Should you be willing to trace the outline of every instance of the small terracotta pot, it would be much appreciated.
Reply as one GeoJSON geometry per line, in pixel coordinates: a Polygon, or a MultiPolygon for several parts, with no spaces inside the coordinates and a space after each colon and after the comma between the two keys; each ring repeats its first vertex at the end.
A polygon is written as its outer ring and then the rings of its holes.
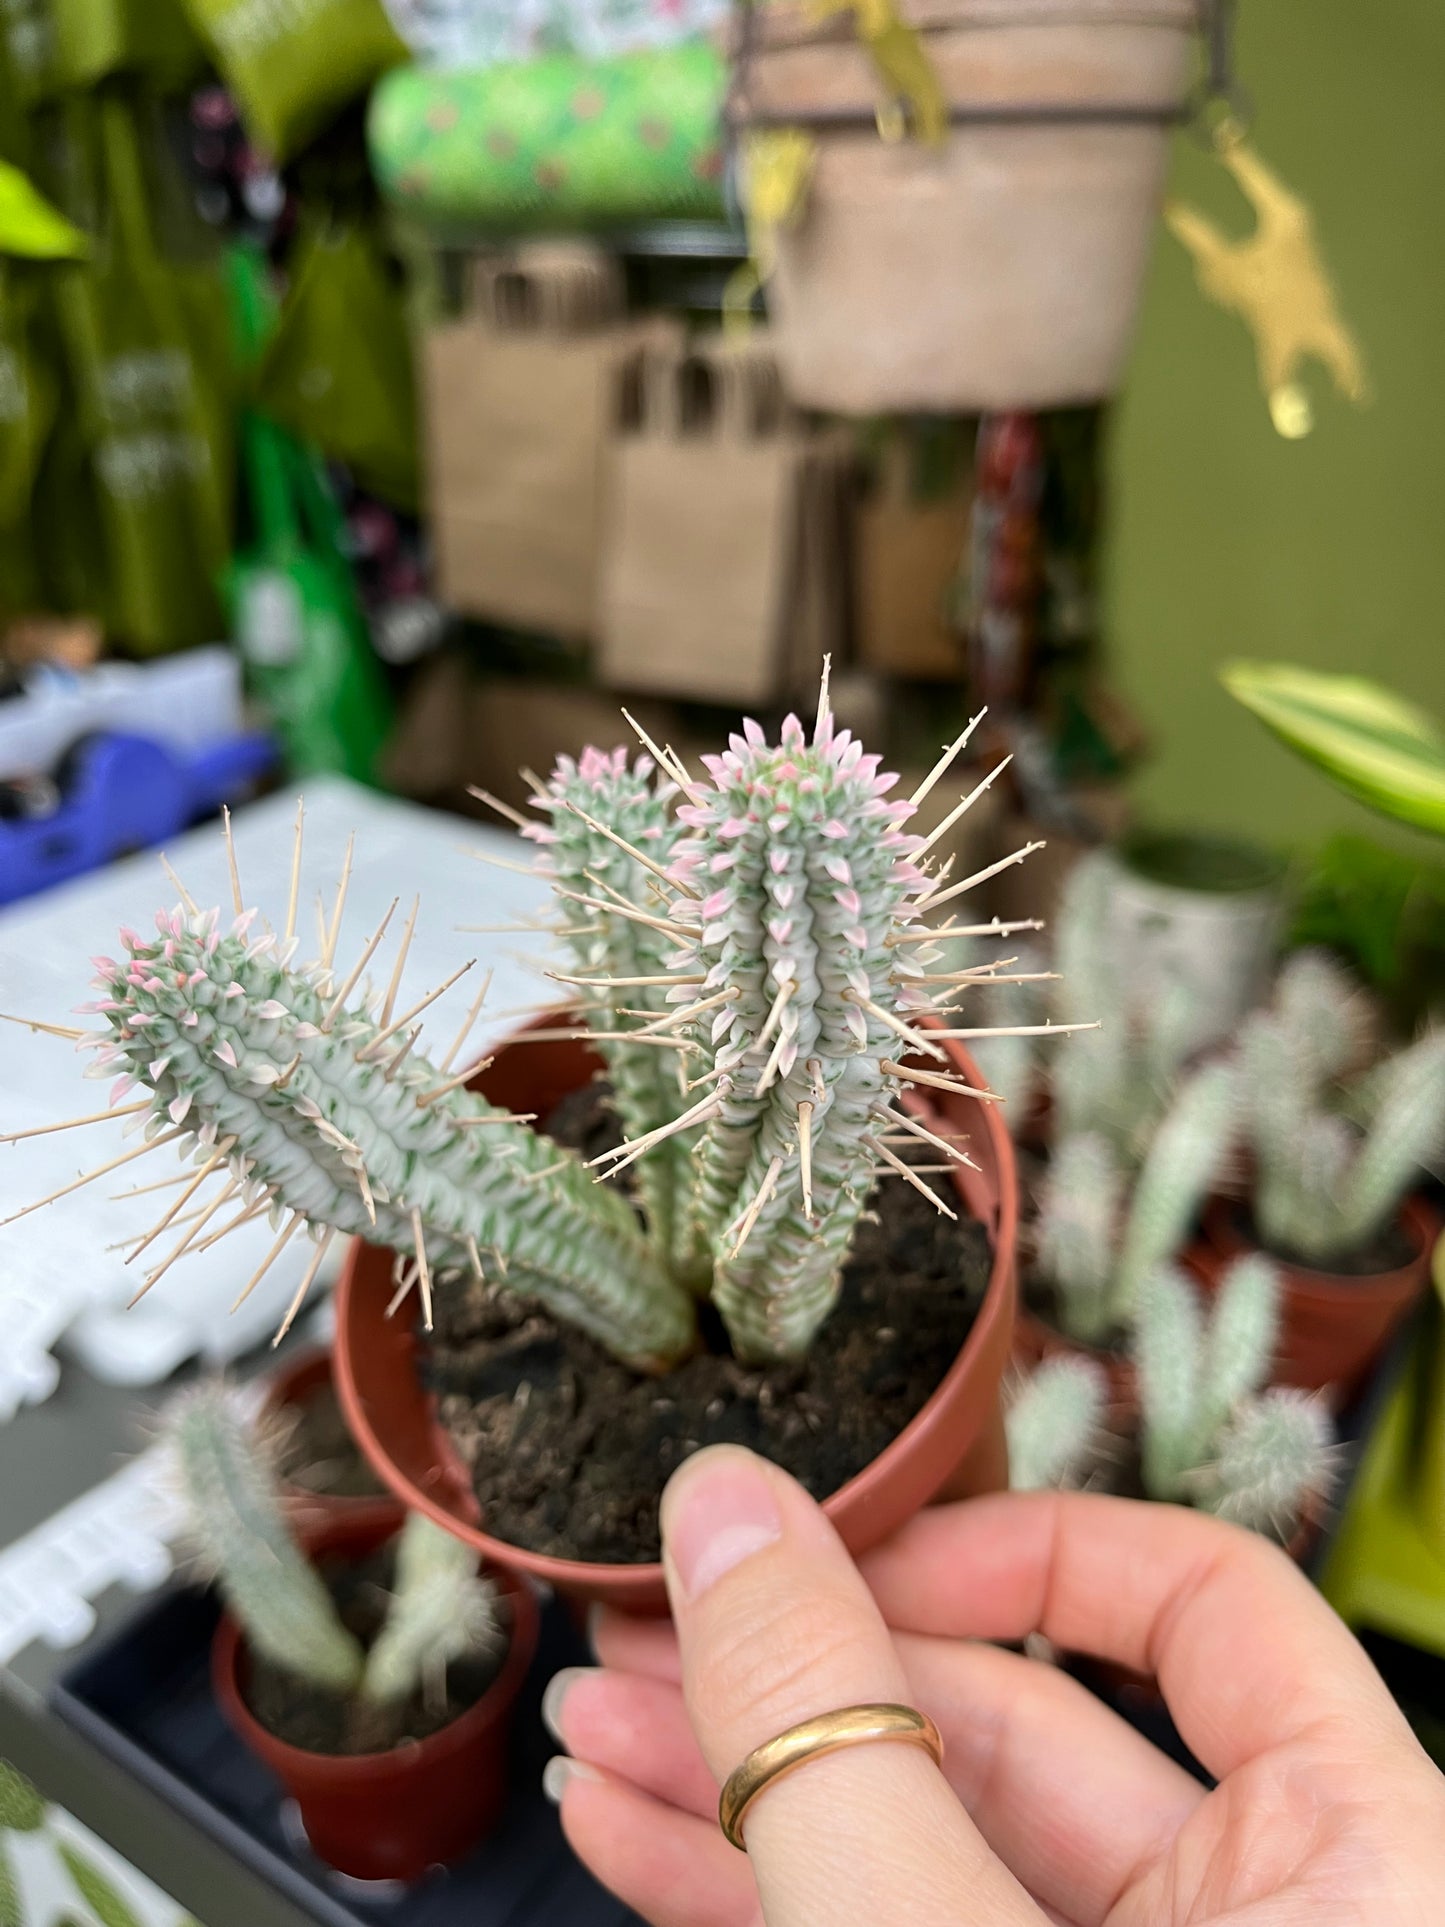
{"type": "MultiPolygon", "coordinates": [[[[849,1550],[857,1554],[883,1540],[932,1499],[970,1496],[1006,1488],[1008,1471],[999,1388],[1009,1355],[1015,1307],[1017,1192],[1012,1146],[996,1107],[943,1092],[932,1110],[955,1130],[968,1130],[977,1172],[960,1166],[954,1176],[969,1215],[984,1224],[993,1245],[993,1263],[985,1297],[965,1344],[933,1395],[881,1455],[824,1503],[849,1550]]],[[[495,1562],[549,1583],[564,1593],[644,1613],[666,1611],[661,1564],[610,1565],[558,1559],[488,1536],[469,1480],[417,1371],[417,1338],[409,1325],[389,1318],[391,1255],[357,1242],[348,1257],[337,1293],[336,1382],[349,1428],[380,1477],[407,1506],[423,1511],[495,1562]]],[[[602,1068],[597,1055],[580,1042],[514,1040],[500,1047],[475,1086],[491,1103],[544,1116],[563,1098],[602,1068]]],[[[971,1085],[982,1081],[972,1061],[954,1040],[943,1040],[958,1073],[971,1085]]],[[[546,1016],[527,1028],[544,1028],[556,1022],[546,1016]]]]}
{"type": "MultiPolygon", "coordinates": [[[[1439,1215],[1421,1199],[1407,1198],[1400,1207],[1399,1223],[1414,1249],[1407,1263],[1378,1275],[1346,1276],[1276,1259],[1283,1281],[1281,1336],[1275,1382],[1311,1390],[1331,1388],[1336,1409],[1346,1406],[1384,1350],[1392,1334],[1426,1289],[1432,1252],[1441,1228],[1439,1215]]],[[[1226,1265],[1253,1248],[1232,1201],[1216,1197],[1205,1210],[1203,1243],[1190,1252],[1206,1288],[1213,1292],[1226,1265]]]]}
{"type": "Polygon", "coordinates": [[[1139,1404],[1136,1370],[1133,1359],[1126,1353],[1093,1347],[1072,1338],[1035,1313],[1021,1300],[1015,1322],[1012,1356],[1016,1368],[1029,1373],[1047,1360],[1061,1356],[1078,1356],[1090,1359],[1104,1372],[1107,1382],[1111,1429],[1129,1429],[1138,1420],[1139,1404]]]}
{"type": "MultiPolygon", "coordinates": [[[[224,1714],[243,1742],[275,1775],[295,1799],[314,1853],[337,1870],[358,1879],[412,1881],[431,1867],[458,1862],[495,1829],[508,1794],[508,1747],[512,1710],[532,1660],[538,1638],[538,1607],[528,1584],[505,1572],[494,1575],[510,1606],[510,1644],[500,1672],[481,1699],[449,1725],[420,1741],[408,1742],[385,1753],[339,1756],[311,1753],[288,1744],[262,1727],[245,1702],[243,1687],[249,1660],[242,1631],[228,1616],[221,1621],[212,1649],[212,1686],[224,1714]]],[[[360,1559],[384,1545],[401,1527],[404,1513],[393,1504],[384,1520],[333,1522],[306,1540],[310,1556],[360,1559]]]]}
{"type": "MultiPolygon", "coordinates": [[[[396,1501],[388,1491],[357,1495],[337,1495],[318,1492],[295,1481],[283,1478],[280,1488],[290,1520],[303,1538],[330,1522],[383,1522],[396,1516],[396,1501]]],[[[312,1397],[333,1383],[331,1354],[324,1346],[302,1350],[270,1379],[263,1411],[283,1417],[305,1406],[312,1397]]]]}

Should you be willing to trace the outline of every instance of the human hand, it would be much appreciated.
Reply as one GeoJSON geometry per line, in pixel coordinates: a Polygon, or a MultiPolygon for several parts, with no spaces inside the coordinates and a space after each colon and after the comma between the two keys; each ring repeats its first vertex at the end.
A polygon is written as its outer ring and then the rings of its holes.
{"type": "Polygon", "coordinates": [[[1257,1537],[1191,1511],[1082,1494],[1005,1495],[927,1510],[856,1569],[818,1506],[783,1471],[736,1448],[714,1448],[686,1461],[663,1495],[665,1560],[675,1625],[601,1613],[594,1631],[600,1667],[560,1674],[547,1695],[548,1718],[572,1756],[547,1769],[569,1841],[602,1881],[657,1927],[973,1927],[1436,1927],[1445,1913],[1445,1781],[1419,1747],[1360,1646],[1284,1555],[1257,1537]],[[809,1716],[864,1701],[905,1701],[932,1715],[947,1746],[942,1772],[917,1748],[881,1741],[812,1759],[765,1790],[746,1816],[747,1855],[727,1844],[715,1821],[719,1784],[754,1747],[809,1716]],[[1208,1792],[1063,1672],[977,1640],[1018,1641],[1038,1630],[1060,1646],[1155,1675],[1185,1740],[1220,1784],[1208,1792]]]}

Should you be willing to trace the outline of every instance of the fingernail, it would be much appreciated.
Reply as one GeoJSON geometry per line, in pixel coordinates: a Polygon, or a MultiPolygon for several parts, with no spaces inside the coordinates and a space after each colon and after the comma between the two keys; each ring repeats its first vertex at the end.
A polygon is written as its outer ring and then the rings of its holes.
{"type": "Polygon", "coordinates": [[[669,1482],[662,1500],[662,1530],[666,1555],[685,1597],[695,1599],[742,1561],[780,1539],[781,1523],[769,1481],[759,1462],[743,1450],[723,1447],[701,1453],[689,1460],[669,1482]]]}
{"type": "Polygon", "coordinates": [[[596,1669],[580,1667],[570,1667],[559,1670],[548,1683],[541,1702],[541,1717],[549,1733],[561,1744],[566,1745],[566,1739],[560,1725],[563,1702],[568,1692],[578,1677],[596,1669]]]}
{"type": "Polygon", "coordinates": [[[604,1776],[586,1763],[577,1761],[566,1755],[557,1755],[548,1760],[542,1773],[542,1788],[545,1795],[553,1804],[560,1805],[569,1784],[574,1780],[601,1782],[604,1776]]]}

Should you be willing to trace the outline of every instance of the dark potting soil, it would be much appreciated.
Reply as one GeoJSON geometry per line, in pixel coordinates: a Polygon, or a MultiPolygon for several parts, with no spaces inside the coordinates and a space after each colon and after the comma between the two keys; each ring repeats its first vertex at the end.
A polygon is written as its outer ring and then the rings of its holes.
{"type": "Polygon", "coordinates": [[[320,1496],[352,1498],[384,1496],[385,1489],[353,1441],[346,1426],[333,1385],[328,1382],[317,1387],[303,1400],[287,1407],[288,1426],[281,1452],[281,1474],[288,1483],[320,1496]]]}
{"type": "Polygon", "coordinates": [[[1231,1209],[1231,1221],[1236,1232],[1253,1249],[1258,1249],[1278,1261],[1328,1277],[1365,1280],[1395,1271],[1408,1264],[1417,1255],[1418,1247],[1408,1236],[1397,1214],[1365,1247],[1324,1263],[1290,1250],[1268,1246],[1259,1235],[1247,1207],[1239,1203],[1231,1209]]]}
{"type": "MultiPolygon", "coordinates": [[[[533,1306],[471,1280],[440,1296],[425,1367],[438,1396],[440,1415],[469,1471],[488,1531],[511,1543],[556,1557],[604,1563],[646,1563],[659,1557],[658,1501],[668,1476],[683,1459],[707,1444],[740,1443],[783,1465],[819,1499],[830,1495],[875,1459],[925,1404],[957,1356],[982,1302],[992,1262],[983,1226],[947,1220],[900,1178],[882,1181],[854,1241],[839,1302],[804,1361],[761,1368],[745,1367],[728,1353],[721,1327],[703,1311],[709,1348],[660,1378],[641,1378],[584,1335],[558,1325],[533,1306]]],[[[566,1099],[545,1123],[551,1138],[591,1154],[621,1139],[604,1084],[598,1083],[566,1099]]],[[[958,1194],[946,1174],[922,1179],[955,1208],[958,1194]]]]}
{"type": "MultiPolygon", "coordinates": [[[[443,1692],[433,1697],[424,1687],[399,1704],[373,1705],[314,1685],[258,1654],[250,1651],[242,1681],[243,1698],[254,1717],[275,1737],[299,1749],[327,1755],[349,1756],[386,1751],[437,1732],[475,1705],[496,1678],[507,1653],[505,1636],[494,1649],[452,1662],[447,1669],[443,1692]]],[[[391,1582],[393,1561],[389,1547],[358,1564],[323,1564],[321,1570],[344,1624],[367,1648],[381,1626],[391,1582]]]]}

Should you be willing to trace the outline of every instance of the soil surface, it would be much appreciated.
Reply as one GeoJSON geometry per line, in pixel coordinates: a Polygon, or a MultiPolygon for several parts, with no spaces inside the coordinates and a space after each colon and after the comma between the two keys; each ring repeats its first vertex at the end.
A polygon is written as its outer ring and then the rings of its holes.
{"type": "MultiPolygon", "coordinates": [[[[947,1220],[899,1177],[882,1180],[856,1236],[840,1299],[805,1360],[783,1366],[745,1367],[729,1354],[720,1323],[703,1307],[707,1349],[660,1378],[639,1378],[587,1337],[556,1323],[527,1302],[469,1280],[438,1297],[436,1330],[423,1357],[444,1423],[471,1475],[487,1530],[504,1540],[551,1556],[619,1565],[659,1558],[658,1503],[665,1481],[684,1458],[707,1444],[742,1443],[785,1467],[820,1499],[833,1493],[878,1456],[925,1404],[961,1349],[981,1305],[991,1266],[990,1244],[982,1225],[947,1220]]],[[[550,1137],[593,1155],[620,1136],[601,1082],[567,1098],[545,1123],[550,1137]]],[[[956,1208],[959,1199],[947,1173],[922,1179],[956,1208]]]]}
{"type": "Polygon", "coordinates": [[[346,1427],[333,1385],[326,1383],[313,1390],[303,1401],[286,1406],[288,1427],[281,1453],[281,1474],[289,1484],[319,1495],[350,1498],[384,1496],[386,1491],[354,1443],[346,1427]]]}
{"type": "MultiPolygon", "coordinates": [[[[277,1738],[303,1751],[340,1756],[383,1752],[410,1741],[423,1739],[445,1727],[475,1704],[493,1683],[506,1657],[506,1638],[493,1650],[452,1662],[447,1669],[443,1692],[433,1695],[423,1688],[403,1702],[376,1706],[318,1687],[251,1651],[240,1683],[246,1705],[258,1721],[277,1738]]],[[[357,1565],[323,1564],[321,1569],[344,1624],[367,1648],[381,1627],[392,1578],[392,1555],[390,1547],[357,1565]]]]}
{"type": "Polygon", "coordinates": [[[1328,1276],[1363,1280],[1398,1270],[1417,1256],[1418,1248],[1403,1228],[1397,1213],[1369,1244],[1356,1251],[1324,1262],[1283,1248],[1277,1249],[1266,1245],[1255,1228],[1249,1210],[1241,1203],[1232,1208],[1231,1220],[1238,1234],[1247,1240],[1252,1249],[1260,1249],[1278,1261],[1328,1276]]]}

